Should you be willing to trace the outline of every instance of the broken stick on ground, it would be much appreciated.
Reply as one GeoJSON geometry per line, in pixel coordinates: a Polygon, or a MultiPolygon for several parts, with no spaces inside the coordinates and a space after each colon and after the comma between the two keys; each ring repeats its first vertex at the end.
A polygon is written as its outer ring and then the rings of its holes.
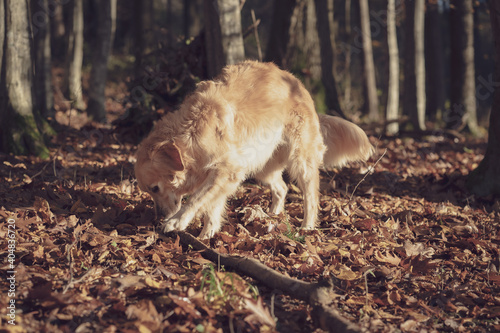
{"type": "Polygon", "coordinates": [[[345,333],[362,332],[360,327],[344,318],[332,307],[333,292],[331,281],[311,282],[306,282],[288,277],[277,272],[255,259],[246,257],[229,255],[222,254],[212,249],[187,232],[179,231],[175,233],[183,244],[201,252],[203,257],[215,263],[231,268],[256,280],[271,288],[280,290],[290,296],[296,298],[306,301],[313,308],[311,315],[316,324],[322,329],[331,332],[345,333]]]}

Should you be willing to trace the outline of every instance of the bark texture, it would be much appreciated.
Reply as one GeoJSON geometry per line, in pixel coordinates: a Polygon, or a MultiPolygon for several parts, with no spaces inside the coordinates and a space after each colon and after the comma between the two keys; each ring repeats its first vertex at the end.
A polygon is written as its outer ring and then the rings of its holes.
{"type": "Polygon", "coordinates": [[[331,37],[332,33],[329,21],[329,13],[327,0],[314,0],[317,20],[317,28],[320,44],[321,66],[321,77],[325,90],[325,99],[326,105],[329,111],[333,111],[332,113],[340,115],[345,118],[339,99],[337,85],[334,74],[334,57],[332,41],[331,37]]]}
{"type": "Polygon", "coordinates": [[[241,25],[240,0],[218,0],[218,13],[222,37],[222,44],[224,52],[226,65],[235,64],[244,60],[245,60],[245,53],[241,25]]]}
{"type": "Polygon", "coordinates": [[[451,103],[449,112],[445,119],[448,128],[457,129],[467,126],[470,132],[474,134],[479,134],[477,120],[475,91],[476,93],[475,76],[474,49],[474,33],[473,0],[457,0],[452,2],[453,6],[450,12],[451,34],[451,68],[450,72],[451,78],[451,103]]]}
{"type": "Polygon", "coordinates": [[[31,1],[32,34],[34,39],[35,72],[34,81],[34,87],[36,99],[40,114],[46,118],[54,116],[54,111],[51,69],[51,44],[50,27],[49,6],[48,0],[31,1]]]}
{"type": "Polygon", "coordinates": [[[225,64],[224,53],[222,42],[222,36],[218,13],[218,7],[216,2],[211,0],[204,0],[205,26],[205,41],[207,60],[207,77],[212,78],[219,74],[225,64]]]}
{"type": "Polygon", "coordinates": [[[4,49],[2,60],[2,81],[0,82],[2,94],[2,107],[0,111],[2,115],[2,149],[7,152],[11,152],[15,154],[33,154],[45,158],[50,155],[44,143],[43,137],[38,129],[35,118],[37,112],[34,108],[35,102],[32,90],[33,81],[31,40],[30,36],[27,1],[5,0],[4,4],[5,20],[5,39],[3,45],[4,49]]]}
{"type": "MultiPolygon", "coordinates": [[[[399,101],[399,51],[396,30],[396,21],[395,0],[388,0],[387,15],[387,39],[389,59],[389,72],[388,93],[388,97],[386,111],[386,120],[389,121],[398,119],[399,101]]],[[[387,129],[386,130],[387,134],[392,135],[396,134],[399,130],[399,126],[398,122],[394,122],[387,125],[387,129]]]]}
{"type": "Polygon", "coordinates": [[[444,110],[446,96],[445,91],[446,86],[445,79],[445,57],[442,22],[443,24],[443,14],[439,11],[439,7],[437,3],[427,3],[426,20],[426,52],[427,98],[427,114],[432,120],[436,120],[440,116],[442,117],[444,110]]]}
{"type": "Polygon", "coordinates": [[[370,26],[370,18],[368,0],[359,0],[360,8],[360,14],[362,37],[362,43],[364,62],[364,69],[365,101],[369,118],[375,121],[379,119],[379,115],[378,110],[379,104],[377,92],[375,73],[375,68],[373,58],[372,42],[370,26]]]}
{"type": "Polygon", "coordinates": [[[240,4],[239,0],[204,0],[205,18],[205,30],[207,61],[207,73],[209,77],[213,77],[220,73],[220,72],[225,65],[234,64],[245,60],[245,56],[241,24],[240,4]]]}
{"type": "Polygon", "coordinates": [[[89,93],[89,100],[87,110],[88,114],[95,120],[101,122],[106,122],[105,96],[105,87],[107,76],[107,67],[111,49],[112,37],[112,20],[113,16],[112,12],[113,6],[112,2],[117,0],[98,0],[96,2],[97,14],[97,32],[94,38],[92,58],[92,67],[90,76],[89,93]]]}
{"type": "Polygon", "coordinates": [[[66,28],[66,42],[67,48],[66,52],[65,75],[65,85],[66,89],[65,94],[75,108],[82,110],[85,109],[82,93],[82,76],[83,54],[83,34],[84,30],[83,9],[83,0],[70,0],[65,7],[65,12],[67,21],[66,28]]]}
{"type": "Polygon", "coordinates": [[[296,0],[275,0],[274,4],[272,24],[265,57],[265,61],[273,62],[282,68],[287,68],[288,66],[284,60],[286,59],[287,47],[290,37],[289,31],[290,31],[291,20],[294,9],[296,5],[296,0]]]}
{"type": "MultiPolygon", "coordinates": [[[[500,89],[497,85],[495,89],[490,117],[490,121],[488,135],[488,144],[484,158],[479,165],[469,176],[467,183],[469,190],[473,193],[479,196],[500,195],[500,89]]],[[[495,82],[500,82],[500,1],[489,1],[490,11],[490,16],[495,45],[495,82]]]]}
{"type": "Polygon", "coordinates": [[[424,42],[424,34],[425,18],[424,14],[425,4],[425,0],[405,1],[406,11],[405,37],[404,66],[404,94],[403,105],[404,111],[409,117],[415,129],[420,130],[425,130],[425,109],[426,105],[425,82],[425,65],[424,42]]]}

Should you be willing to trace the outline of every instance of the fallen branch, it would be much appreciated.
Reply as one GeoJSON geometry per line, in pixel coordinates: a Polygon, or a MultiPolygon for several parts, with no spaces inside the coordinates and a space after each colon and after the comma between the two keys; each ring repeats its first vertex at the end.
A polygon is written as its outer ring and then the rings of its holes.
{"type": "Polygon", "coordinates": [[[325,281],[312,283],[302,281],[288,277],[277,272],[255,259],[241,256],[224,255],[212,249],[190,234],[182,231],[174,232],[183,244],[201,252],[203,257],[217,264],[223,265],[231,268],[256,280],[272,289],[278,289],[290,296],[296,298],[306,301],[313,309],[311,315],[316,325],[322,329],[331,332],[345,333],[362,332],[360,327],[344,318],[331,306],[333,293],[331,281],[325,281]]]}

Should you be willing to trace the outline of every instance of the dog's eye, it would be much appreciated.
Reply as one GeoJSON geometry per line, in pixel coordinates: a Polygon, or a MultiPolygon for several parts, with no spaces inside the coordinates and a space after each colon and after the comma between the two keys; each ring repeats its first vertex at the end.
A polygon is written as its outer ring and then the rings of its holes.
{"type": "Polygon", "coordinates": [[[156,184],[156,186],[154,186],[151,188],[151,192],[154,193],[155,193],[159,192],[159,188],[156,184]]]}

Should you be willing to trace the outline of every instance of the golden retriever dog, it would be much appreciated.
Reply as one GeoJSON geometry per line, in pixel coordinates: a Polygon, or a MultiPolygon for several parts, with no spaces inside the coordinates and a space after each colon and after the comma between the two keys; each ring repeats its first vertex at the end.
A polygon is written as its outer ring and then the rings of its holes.
{"type": "Polygon", "coordinates": [[[283,211],[287,187],[281,176],[284,170],[296,181],[303,194],[304,210],[303,229],[314,229],[317,219],[319,188],[319,167],[339,167],[351,161],[364,161],[371,155],[373,148],[363,130],[354,124],[337,117],[317,114],[311,96],[300,81],[291,74],[270,63],[247,61],[225,67],[220,75],[213,80],[199,83],[194,93],[187,97],[177,111],[164,116],[138,147],[135,171],[139,187],[151,195],[158,210],[166,215],[161,228],[165,232],[186,229],[196,216],[203,216],[204,225],[199,238],[211,238],[220,228],[227,199],[247,177],[252,177],[270,186],[272,197],[271,213],[278,214],[283,211]],[[181,205],[183,196],[190,196],[185,204],[181,205]]]}

